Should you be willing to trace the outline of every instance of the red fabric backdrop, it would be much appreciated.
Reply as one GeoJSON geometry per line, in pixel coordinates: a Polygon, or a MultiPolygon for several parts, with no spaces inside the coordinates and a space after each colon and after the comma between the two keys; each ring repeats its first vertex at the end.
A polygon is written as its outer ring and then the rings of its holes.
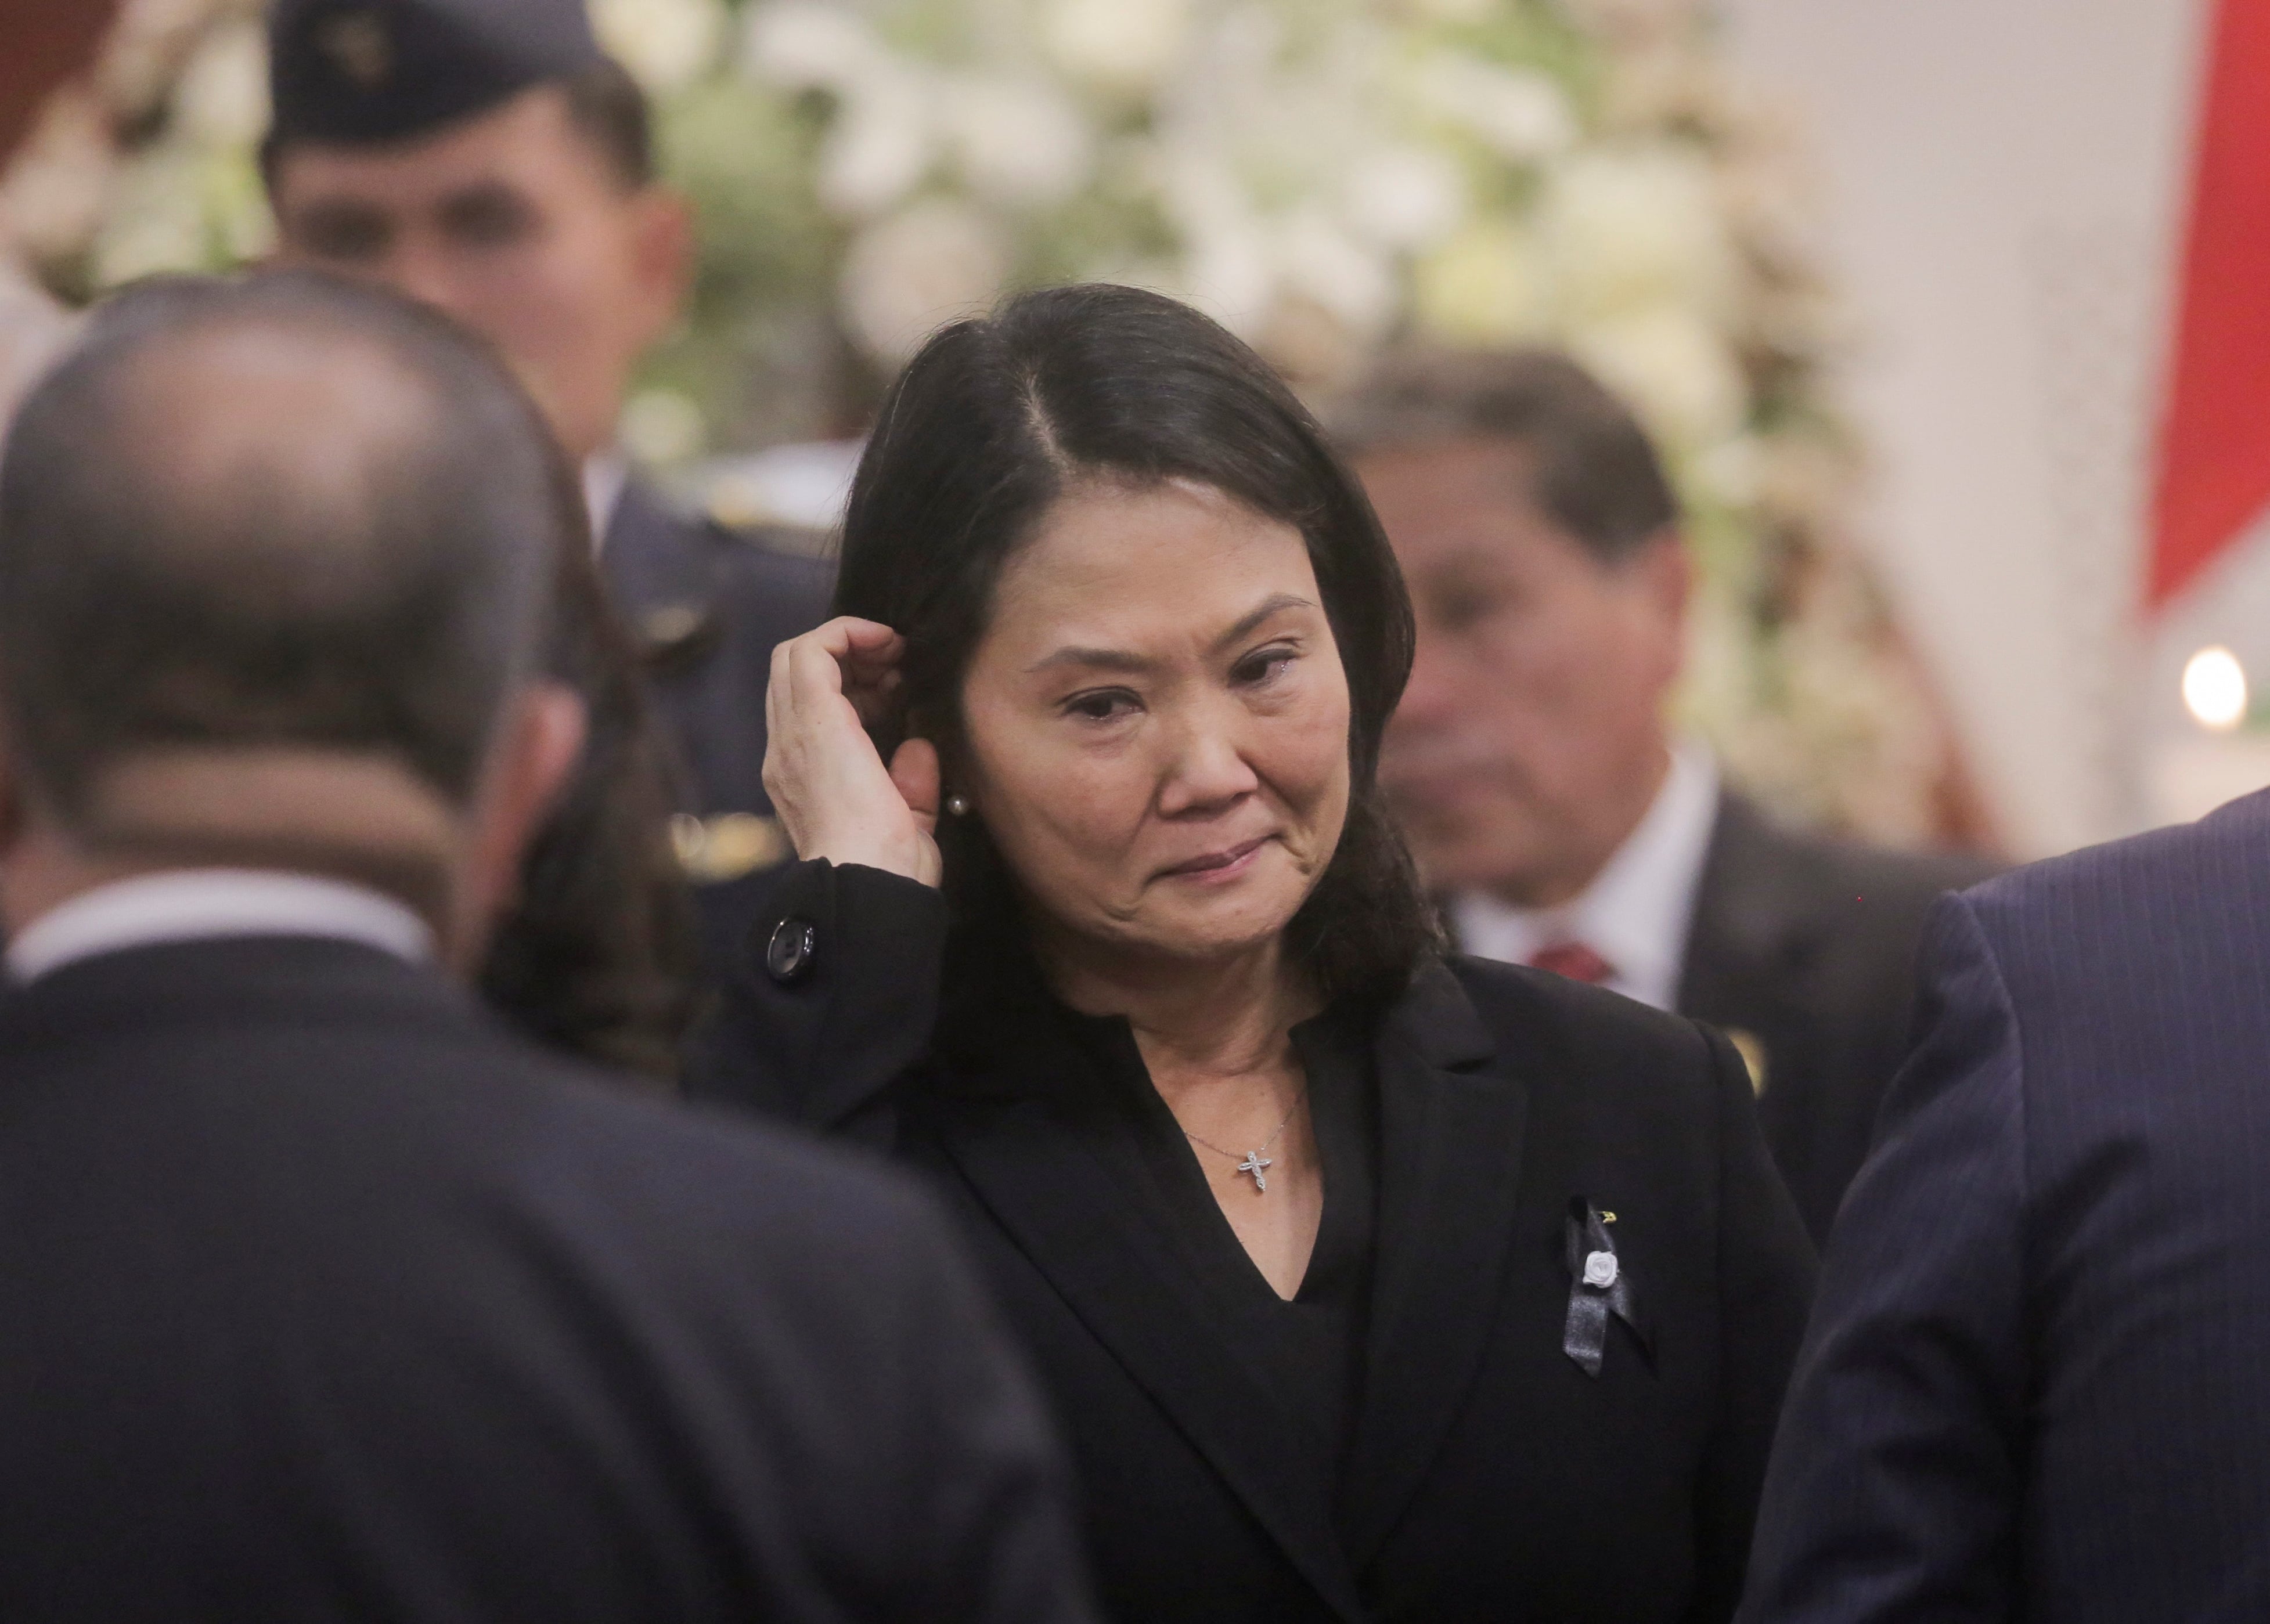
{"type": "Polygon", "coordinates": [[[2181,283],[2180,314],[2161,443],[2147,604],[2155,609],[2179,593],[2270,508],[2270,0],[2217,0],[2181,283]]]}

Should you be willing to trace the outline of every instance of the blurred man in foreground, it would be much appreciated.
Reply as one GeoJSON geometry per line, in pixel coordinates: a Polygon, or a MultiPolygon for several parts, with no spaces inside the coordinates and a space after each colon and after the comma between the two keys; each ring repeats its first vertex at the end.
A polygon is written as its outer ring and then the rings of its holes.
{"type": "Polygon", "coordinates": [[[1769,1467],[1743,1616],[1756,1624],[2055,1620],[2068,1624],[2256,1624],[2270,1610],[2270,794],[2255,794],[2200,821],[2041,864],[1940,902],[1928,932],[1918,1045],[1887,1097],[1878,1143],[1844,1203],[1769,1467]]]}
{"type": "Polygon", "coordinates": [[[931,1206],[894,1182],[768,1135],[654,1105],[506,1035],[461,983],[514,877],[518,849],[579,745],[579,701],[538,673],[560,529],[578,523],[570,479],[529,404],[476,344],[411,304],[321,278],[158,284],[122,295],[25,404],[0,462],[0,900],[11,987],[0,999],[0,1611],[5,1620],[1071,1619],[1085,1616],[1042,1418],[931,1206]]]}
{"type": "Polygon", "coordinates": [[[1419,353],[1392,357],[1342,413],[1343,438],[1402,563],[1419,618],[1418,662],[1386,743],[1382,775],[1465,952],[1554,969],[1725,1027],[1750,1063],[1768,1141],[1817,1242],[1866,1151],[1878,1101],[1903,1052],[1917,939],[1931,898],[1984,871],[1983,864],[1902,856],[1820,840],[1777,827],[1721,779],[1708,751],[1670,732],[1664,707],[1681,668],[1691,573],[1673,495],[1656,453],[1629,411],[1564,356],[1538,352],[1500,355],[1419,353]]]}
{"type": "Polygon", "coordinates": [[[278,0],[268,19],[274,122],[263,154],[283,262],[370,278],[443,309],[498,345],[582,467],[603,570],[625,622],[642,647],[684,769],[679,849],[694,880],[726,881],[785,856],[762,786],[765,688],[772,647],[824,619],[832,581],[825,566],[673,511],[627,467],[615,446],[616,426],[636,362],[676,322],[693,263],[691,222],[684,203],[657,182],[648,106],[639,86],[597,46],[582,0],[278,0]]]}

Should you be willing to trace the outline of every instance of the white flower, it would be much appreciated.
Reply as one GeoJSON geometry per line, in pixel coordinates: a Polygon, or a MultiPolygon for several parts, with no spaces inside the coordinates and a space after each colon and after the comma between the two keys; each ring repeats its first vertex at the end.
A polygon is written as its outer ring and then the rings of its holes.
{"type": "Polygon", "coordinates": [[[966,203],[935,197],[921,200],[858,234],[847,253],[840,289],[842,312],[852,335],[868,352],[891,366],[904,364],[938,325],[978,312],[996,300],[1006,278],[1010,258],[991,221],[966,203]]]}
{"type": "Polygon", "coordinates": [[[1051,85],[1035,80],[990,75],[965,77],[948,83],[941,98],[940,117],[962,172],[975,191],[1012,207],[1058,203],[1078,192],[1094,174],[1095,142],[1092,130],[1076,108],[1051,85]]]}
{"type": "Polygon", "coordinates": [[[1555,81],[1538,71],[1499,66],[1460,53],[1443,51],[1426,60],[1419,69],[1416,91],[1421,107],[1462,127],[1502,157],[1515,163],[1533,163],[1565,152],[1576,140],[1577,125],[1565,93],[1555,81]]]}
{"type": "Polygon", "coordinates": [[[719,0],[590,0],[591,21],[602,45],[651,93],[666,93],[692,83],[714,64],[724,34],[726,18],[719,0]]]}
{"type": "Polygon", "coordinates": [[[1266,315],[1277,285],[1269,235],[1242,185],[1217,153],[1191,145],[1160,153],[1160,200],[1183,241],[1185,298],[1238,335],[1251,338],[1266,315]]]}
{"type": "Polygon", "coordinates": [[[1658,430],[1687,448],[1715,445],[1740,430],[1747,413],[1749,390],[1738,362],[1720,334],[1688,309],[1663,304],[1576,329],[1569,334],[1569,348],[1613,389],[1628,397],[1658,430]]]}
{"type": "Polygon", "coordinates": [[[1042,39],[1053,62],[1073,78],[1123,94],[1142,94],[1157,87],[1181,58],[1190,38],[1191,19],[1190,0],[1050,0],[1041,20],[1042,39]]]}
{"type": "Polygon", "coordinates": [[[1455,163],[1441,152],[1407,145],[1387,147],[1359,159],[1346,176],[1345,207],[1351,224],[1371,241],[1389,248],[1409,249],[1431,246],[1458,227],[1469,206],[1463,176],[1455,163]]]}
{"type": "Polygon", "coordinates": [[[1186,303],[1195,303],[1185,266],[1178,262],[1160,257],[1132,260],[1108,260],[1091,264],[1083,273],[1083,280],[1116,285],[1157,293],[1186,303]]]}
{"type": "Polygon", "coordinates": [[[188,64],[174,94],[173,113],[180,135],[192,144],[209,148],[248,148],[259,139],[270,119],[265,49],[259,26],[248,22],[217,30],[188,64]]]}
{"type": "Polygon", "coordinates": [[[878,60],[842,89],[843,103],[820,152],[817,192],[823,204],[841,218],[868,219],[894,206],[925,177],[938,152],[935,84],[915,69],[891,60],[878,60]]]}
{"type": "Polygon", "coordinates": [[[1678,302],[1713,318],[1724,315],[1733,300],[1736,263],[1710,172],[1701,156],[1679,147],[1663,146],[1584,152],[1554,167],[1541,205],[1539,219],[1554,265],[1561,301],[1580,318],[1603,317],[1638,307],[1678,302]]]}
{"type": "Polygon", "coordinates": [[[1156,152],[1160,198],[1168,214],[1187,238],[1250,227],[1257,218],[1250,197],[1220,154],[1193,143],[1156,152]]]}
{"type": "Polygon", "coordinates": [[[1433,336],[1449,342],[1488,346],[1512,344],[1537,337],[1547,318],[1547,288],[1535,244],[1517,226],[1502,220],[1482,220],[1471,225],[1418,262],[1413,270],[1413,296],[1419,325],[1433,336]]]}
{"type": "Polygon", "coordinates": [[[100,285],[113,286],[152,274],[205,270],[207,239],[195,159],[186,151],[160,146],[145,154],[120,172],[112,211],[94,244],[94,273],[100,285]]]}
{"type": "Polygon", "coordinates": [[[1303,294],[1357,334],[1372,335],[1384,327],[1397,307],[1398,289],[1391,267],[1379,253],[1357,242],[1317,209],[1299,210],[1280,224],[1277,231],[1276,265],[1279,285],[1303,294]]]}
{"type": "Polygon", "coordinates": [[[1708,497],[1730,508],[1747,508],[1758,501],[1763,483],[1763,456],[1757,438],[1741,434],[1707,450],[1695,460],[1692,470],[1698,487],[1708,497]]]}
{"type": "Polygon", "coordinates": [[[866,74],[884,54],[867,25],[856,14],[827,0],[775,0],[750,8],[744,46],[746,70],[756,77],[792,88],[837,88],[866,74]]]}
{"type": "Polygon", "coordinates": [[[1212,229],[1195,237],[1187,246],[1184,277],[1187,300],[1239,336],[1251,339],[1266,316],[1277,286],[1268,237],[1256,221],[1212,229]]]}

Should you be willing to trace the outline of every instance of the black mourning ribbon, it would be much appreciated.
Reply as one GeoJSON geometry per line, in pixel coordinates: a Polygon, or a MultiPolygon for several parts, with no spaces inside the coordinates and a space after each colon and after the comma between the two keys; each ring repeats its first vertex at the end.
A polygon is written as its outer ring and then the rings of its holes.
{"type": "Polygon", "coordinates": [[[1581,1197],[1572,1199],[1566,1226],[1567,1260],[1572,1280],[1563,1343],[1564,1353],[1589,1376],[1598,1378],[1603,1367],[1610,1316],[1621,1318],[1638,1339],[1643,1351],[1651,1353],[1651,1339],[1641,1322],[1632,1286],[1618,1258],[1612,1228],[1603,1213],[1581,1197]],[[1607,1284],[1596,1284],[1597,1277],[1607,1270],[1595,1267],[1588,1276],[1590,1259],[1603,1253],[1613,1270],[1607,1284]]]}

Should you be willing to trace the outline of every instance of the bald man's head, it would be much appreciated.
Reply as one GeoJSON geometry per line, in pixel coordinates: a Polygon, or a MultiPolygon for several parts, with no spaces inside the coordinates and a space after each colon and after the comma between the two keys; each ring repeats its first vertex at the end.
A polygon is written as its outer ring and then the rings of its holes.
{"type": "Polygon", "coordinates": [[[96,315],[81,344],[26,399],[0,459],[0,715],[11,768],[28,799],[65,827],[98,835],[103,784],[125,765],[168,752],[314,750],[367,757],[404,768],[451,805],[470,800],[508,696],[535,667],[557,551],[579,521],[561,464],[530,404],[481,345],[409,301],[315,275],[155,282],[121,295],[96,315]]]}

